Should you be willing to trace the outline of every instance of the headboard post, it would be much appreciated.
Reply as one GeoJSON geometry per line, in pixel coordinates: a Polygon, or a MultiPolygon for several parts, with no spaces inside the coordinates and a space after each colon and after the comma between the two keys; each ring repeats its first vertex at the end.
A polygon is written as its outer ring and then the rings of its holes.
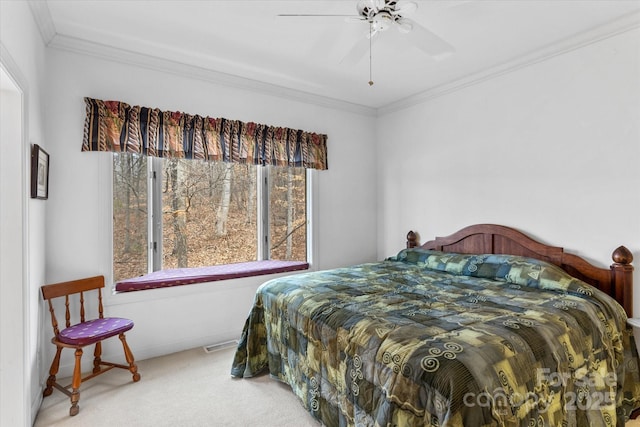
{"type": "Polygon", "coordinates": [[[633,298],[632,275],[635,268],[630,264],[633,260],[633,255],[630,250],[623,246],[620,246],[613,252],[612,257],[614,263],[610,266],[612,275],[612,279],[615,297],[618,301],[624,301],[623,307],[627,313],[628,317],[633,317],[633,298]]]}
{"type": "Polygon", "coordinates": [[[409,231],[406,237],[407,239],[406,247],[409,248],[413,248],[417,247],[417,234],[413,231],[409,231]]]}

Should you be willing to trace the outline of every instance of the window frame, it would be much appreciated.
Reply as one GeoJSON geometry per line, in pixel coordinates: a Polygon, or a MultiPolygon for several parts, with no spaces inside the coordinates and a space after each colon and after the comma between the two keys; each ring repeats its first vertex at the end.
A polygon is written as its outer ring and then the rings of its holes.
{"type": "MultiPolygon", "coordinates": [[[[99,175],[107,178],[109,191],[106,195],[107,206],[101,211],[106,213],[104,217],[109,226],[102,227],[104,231],[102,240],[106,240],[105,245],[108,249],[108,267],[102,270],[108,271],[112,297],[128,295],[126,299],[145,300],[150,298],[130,295],[135,294],[149,294],[144,292],[115,292],[113,245],[114,224],[113,219],[113,156],[106,156],[105,162],[101,164],[100,169],[108,169],[99,175]]],[[[317,203],[316,199],[318,192],[317,171],[313,169],[305,169],[306,189],[306,262],[308,266],[307,271],[315,270],[317,255],[317,229],[314,224],[317,216],[317,203]]],[[[269,205],[268,192],[270,176],[265,166],[256,166],[257,170],[256,182],[260,182],[256,190],[257,205],[262,205],[260,218],[258,222],[258,259],[268,259],[269,253],[269,233],[264,234],[264,230],[269,230],[269,205]],[[260,236],[265,237],[265,242],[260,236]]],[[[153,200],[153,191],[147,191],[148,205],[156,203],[149,214],[153,215],[153,219],[147,221],[149,236],[154,233],[153,221],[159,221],[161,225],[155,230],[162,230],[162,209],[161,202],[157,197],[153,200]]],[[[162,180],[158,178],[158,164],[161,168],[162,158],[147,157],[147,166],[149,175],[156,171],[155,179],[151,180],[148,175],[148,183],[152,183],[161,194],[162,187],[162,180]]],[[[157,242],[155,250],[150,247],[148,251],[149,262],[153,262],[153,256],[161,260],[161,250],[162,240],[161,236],[154,241],[157,242]]],[[[244,277],[201,283],[205,285],[228,283],[233,281],[244,281],[252,275],[244,277]]],[[[186,286],[154,289],[158,291],[164,291],[181,289],[186,286]]],[[[268,280],[257,276],[260,282],[268,280]]],[[[153,264],[148,263],[148,270],[151,270],[153,264]]],[[[291,273],[272,273],[283,275],[291,273]]],[[[272,274],[267,272],[262,276],[272,274]]]]}

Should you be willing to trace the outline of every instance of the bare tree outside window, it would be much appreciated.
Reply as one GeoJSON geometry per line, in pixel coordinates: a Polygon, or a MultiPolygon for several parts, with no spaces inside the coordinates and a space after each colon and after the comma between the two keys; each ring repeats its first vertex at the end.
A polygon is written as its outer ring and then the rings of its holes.
{"type": "Polygon", "coordinates": [[[116,153],[113,157],[113,257],[115,280],[134,277],[145,274],[148,270],[147,253],[147,219],[147,158],[139,155],[116,153]]]}
{"type": "Polygon", "coordinates": [[[304,168],[275,168],[271,169],[270,207],[271,259],[306,261],[306,172],[304,168]]]}
{"type": "Polygon", "coordinates": [[[249,201],[245,195],[248,190],[240,185],[235,185],[234,178],[241,184],[248,172],[255,174],[255,169],[248,171],[245,165],[226,163],[215,163],[183,159],[164,160],[163,207],[163,268],[185,268],[224,264],[233,262],[252,261],[257,259],[257,231],[255,210],[247,220],[247,205],[257,206],[255,200],[249,201]]]}

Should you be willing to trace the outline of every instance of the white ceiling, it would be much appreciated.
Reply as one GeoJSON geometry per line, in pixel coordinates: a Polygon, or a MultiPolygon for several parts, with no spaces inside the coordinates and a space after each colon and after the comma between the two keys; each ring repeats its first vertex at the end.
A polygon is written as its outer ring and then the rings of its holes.
{"type": "Polygon", "coordinates": [[[434,93],[469,80],[478,79],[582,45],[640,25],[640,0],[499,0],[440,0],[416,1],[418,9],[407,16],[439,36],[455,47],[455,53],[441,60],[431,58],[406,41],[401,33],[392,28],[376,37],[372,52],[371,69],[368,54],[354,65],[341,62],[351,47],[368,32],[368,24],[348,22],[342,17],[282,17],[277,14],[338,14],[355,15],[357,1],[283,1],[97,0],[49,0],[30,3],[46,42],[52,45],[77,46],[82,42],[84,50],[135,53],[142,53],[148,58],[160,58],[204,70],[238,76],[253,84],[266,84],[272,88],[284,88],[315,97],[373,109],[387,108],[422,94],[434,93]],[[368,86],[370,70],[375,85],[368,86]]]}

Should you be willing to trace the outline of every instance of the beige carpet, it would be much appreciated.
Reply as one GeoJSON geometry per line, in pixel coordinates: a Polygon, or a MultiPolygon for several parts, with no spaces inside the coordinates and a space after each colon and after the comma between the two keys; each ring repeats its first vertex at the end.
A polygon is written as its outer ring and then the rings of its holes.
{"type": "Polygon", "coordinates": [[[69,417],[69,398],[55,388],[52,395],[45,398],[33,427],[56,426],[72,427],[155,426],[179,427],[236,426],[320,427],[319,423],[309,415],[287,385],[272,379],[267,375],[250,379],[233,379],[229,373],[235,349],[230,348],[207,354],[201,347],[191,350],[137,362],[142,377],[139,383],[133,383],[128,371],[116,369],[82,384],[79,415],[69,417]]]}
{"type": "MultiPolygon", "coordinates": [[[[81,389],[80,413],[74,417],[69,416],[69,399],[57,390],[44,400],[33,427],[57,426],[74,427],[152,426],[163,427],[255,426],[268,427],[321,427],[319,423],[308,414],[288,386],[265,375],[250,379],[232,379],[229,373],[234,351],[233,347],[207,354],[201,347],[186,351],[138,362],[141,381],[134,384],[128,371],[117,369],[84,383],[81,389]]],[[[640,419],[628,422],[626,427],[640,427],[640,419]]]]}

